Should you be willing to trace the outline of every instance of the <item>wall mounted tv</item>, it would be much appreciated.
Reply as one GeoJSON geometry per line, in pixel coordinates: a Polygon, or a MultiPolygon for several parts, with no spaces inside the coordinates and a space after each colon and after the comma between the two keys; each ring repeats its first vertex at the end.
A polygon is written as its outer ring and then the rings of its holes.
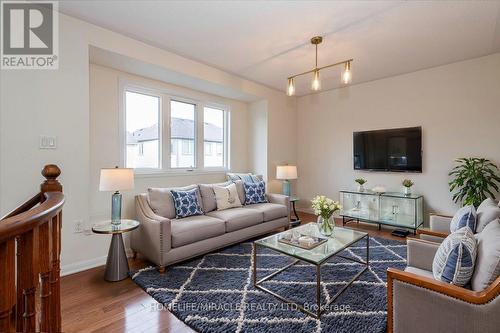
{"type": "Polygon", "coordinates": [[[380,130],[357,132],[353,133],[353,158],[355,170],[385,171],[398,172],[422,172],[422,127],[413,127],[411,128],[403,128],[380,130]]]}

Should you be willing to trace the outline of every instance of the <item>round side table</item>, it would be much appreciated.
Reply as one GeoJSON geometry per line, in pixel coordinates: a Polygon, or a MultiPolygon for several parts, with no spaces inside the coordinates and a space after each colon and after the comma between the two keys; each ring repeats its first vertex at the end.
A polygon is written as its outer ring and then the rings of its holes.
{"type": "Polygon", "coordinates": [[[301,223],[301,221],[296,211],[295,204],[297,202],[301,199],[300,198],[291,196],[293,197],[290,197],[290,201],[294,215],[294,217],[291,216],[290,219],[290,226],[293,227],[299,226],[301,223]]]}
{"type": "Polygon", "coordinates": [[[122,233],[128,232],[138,228],[140,223],[138,221],[132,220],[122,219],[119,224],[112,224],[110,220],[105,221],[101,224],[97,224],[92,227],[92,231],[97,234],[113,234],[108,253],[104,279],[113,282],[122,280],[128,277],[129,269],[128,262],[123,242],[122,233]]]}

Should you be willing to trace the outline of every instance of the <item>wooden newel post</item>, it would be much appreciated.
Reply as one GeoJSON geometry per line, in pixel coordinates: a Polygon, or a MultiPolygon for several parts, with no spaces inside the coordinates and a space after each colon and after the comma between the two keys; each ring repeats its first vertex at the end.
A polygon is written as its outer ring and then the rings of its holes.
{"type": "MultiPolygon", "coordinates": [[[[45,311],[42,310],[42,316],[46,321],[48,318],[48,324],[41,325],[41,331],[57,332],[61,332],[60,283],[60,262],[61,242],[62,212],[52,218],[50,222],[50,259],[49,272],[42,272],[41,276],[42,288],[42,303],[45,307],[45,311]]],[[[46,179],[41,185],[41,203],[45,200],[45,192],[62,192],[62,186],[57,179],[60,175],[61,171],[57,165],[50,164],[43,167],[42,174],[46,179]]],[[[46,231],[42,229],[42,234],[46,231]]]]}
{"type": "Polygon", "coordinates": [[[46,179],[41,185],[41,193],[42,197],[41,201],[43,202],[45,200],[44,193],[49,192],[62,192],[62,186],[57,179],[60,176],[61,172],[60,168],[57,165],[51,164],[45,166],[42,170],[42,174],[46,179]]]}

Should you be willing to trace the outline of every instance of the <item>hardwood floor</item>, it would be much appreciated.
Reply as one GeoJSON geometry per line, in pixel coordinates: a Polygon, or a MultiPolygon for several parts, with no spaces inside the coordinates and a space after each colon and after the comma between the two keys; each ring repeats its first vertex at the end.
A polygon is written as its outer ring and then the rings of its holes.
{"type": "MultiPolygon", "coordinates": [[[[63,332],[104,332],[108,333],[117,332],[171,332],[180,333],[195,332],[165,309],[157,310],[157,302],[143,291],[130,279],[112,283],[103,280],[104,266],[63,277],[61,281],[63,332]]],[[[350,223],[346,226],[366,231],[372,236],[376,236],[404,241],[404,239],[390,235],[391,230],[381,230],[375,225],[360,223],[350,223]]],[[[135,260],[129,259],[131,269],[137,269],[150,264],[140,258],[135,260]]],[[[303,213],[298,213],[304,224],[315,220],[315,216],[303,213]]],[[[338,220],[335,224],[342,226],[342,221],[338,220]]]]}

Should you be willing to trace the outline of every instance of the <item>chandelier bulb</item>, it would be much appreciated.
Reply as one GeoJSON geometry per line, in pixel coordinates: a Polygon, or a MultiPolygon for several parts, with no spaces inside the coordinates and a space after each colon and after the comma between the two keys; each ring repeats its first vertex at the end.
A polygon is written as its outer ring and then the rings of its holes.
{"type": "Polygon", "coordinates": [[[314,70],[312,83],[311,84],[311,89],[314,91],[319,91],[321,88],[321,84],[319,70],[317,69],[315,70],[314,70]]]}
{"type": "Polygon", "coordinates": [[[293,96],[295,94],[295,90],[294,79],[292,78],[288,78],[287,91],[287,96],[293,96]]]}
{"type": "Polygon", "coordinates": [[[342,73],[341,77],[342,81],[344,84],[348,84],[352,82],[352,74],[351,69],[350,62],[346,62],[345,65],[344,70],[342,73]]]}

